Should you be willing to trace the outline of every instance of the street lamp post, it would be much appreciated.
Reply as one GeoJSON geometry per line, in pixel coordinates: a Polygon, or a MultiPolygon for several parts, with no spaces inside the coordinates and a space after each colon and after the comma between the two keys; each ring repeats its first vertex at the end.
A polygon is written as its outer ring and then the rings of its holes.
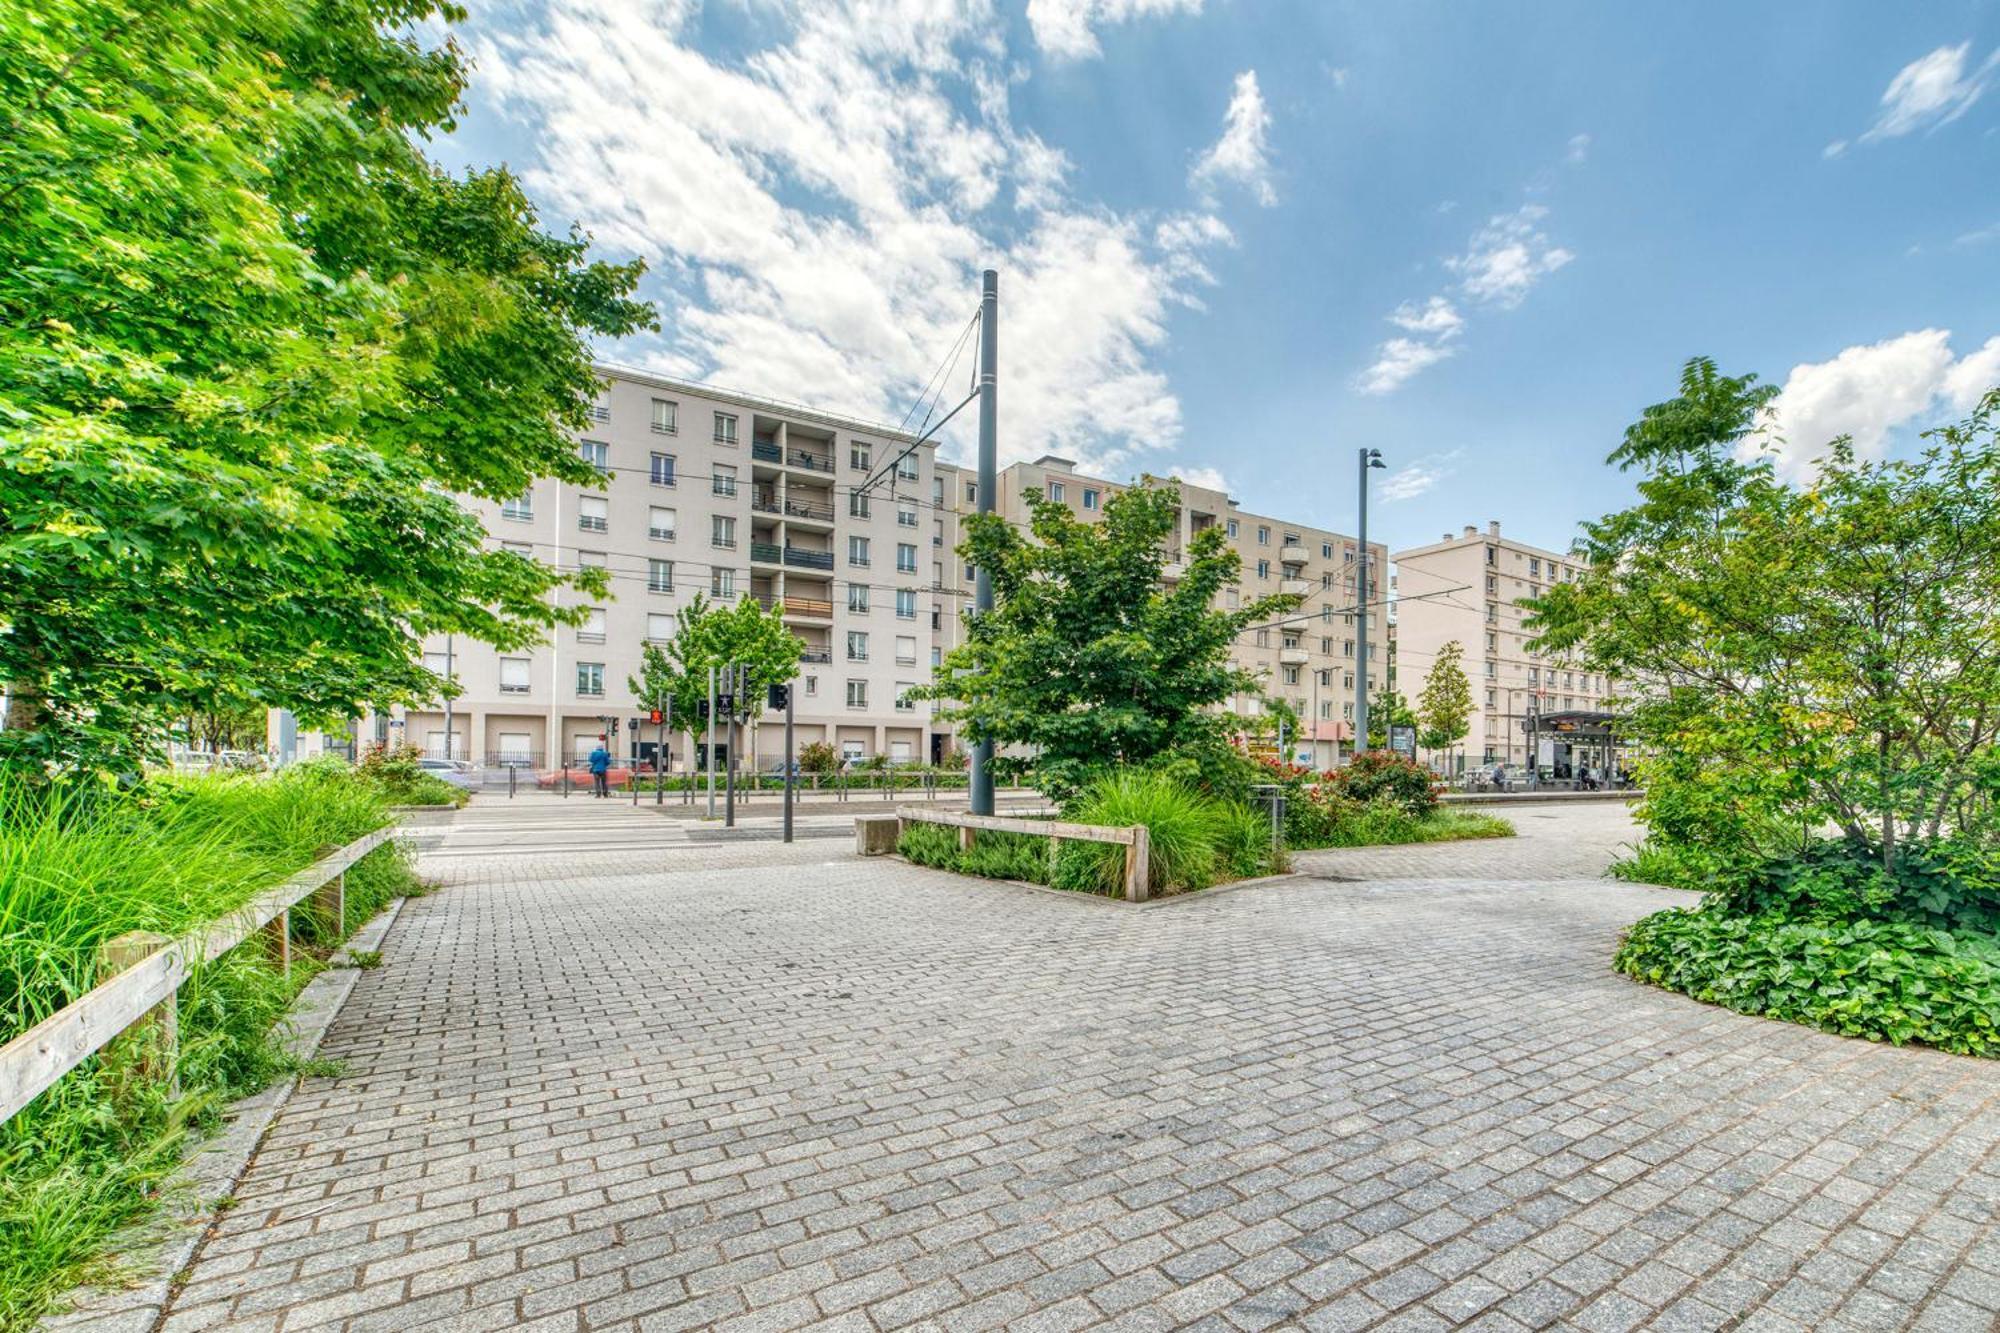
{"type": "Polygon", "coordinates": [[[1354,752],[1357,756],[1368,746],[1368,664],[1367,611],[1369,602],[1367,514],[1368,470],[1384,468],[1379,449],[1363,447],[1358,450],[1358,501],[1359,505],[1358,558],[1356,589],[1357,634],[1355,731],[1354,752]]]}

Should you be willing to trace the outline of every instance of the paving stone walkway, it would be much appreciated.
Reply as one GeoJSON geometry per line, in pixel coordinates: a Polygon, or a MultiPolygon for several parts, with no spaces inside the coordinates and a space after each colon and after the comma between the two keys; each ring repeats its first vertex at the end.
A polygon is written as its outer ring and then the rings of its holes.
{"type": "Polygon", "coordinates": [[[1608,814],[1509,812],[1527,835],[1512,845],[1311,855],[1299,879],[1136,909],[851,857],[837,843],[654,846],[630,810],[578,813],[573,849],[472,854],[509,817],[473,808],[430,864],[444,891],[410,904],[328,1040],[347,1070],[294,1096],[192,1271],[165,1326],[174,1330],[1165,1329],[1993,1329],[2000,1304],[2000,1067],[1918,1050],[1892,1050],[1732,1015],[1625,981],[1605,965],[1622,926],[1681,895],[1591,878],[1614,845],[1608,814]]]}

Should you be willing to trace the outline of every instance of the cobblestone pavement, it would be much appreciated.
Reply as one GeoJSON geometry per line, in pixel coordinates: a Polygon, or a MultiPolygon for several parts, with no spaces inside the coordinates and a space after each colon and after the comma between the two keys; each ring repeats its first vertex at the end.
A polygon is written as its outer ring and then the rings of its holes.
{"type": "MultiPolygon", "coordinates": [[[[1523,855],[1557,857],[1603,815],[1566,812],[1509,848],[1406,851],[1405,877],[1347,882],[1309,876],[1137,909],[852,857],[836,843],[654,846],[631,811],[576,813],[572,850],[436,857],[443,892],[410,903],[328,1040],[347,1070],[294,1096],[189,1275],[167,1328],[656,1330],[1197,1328],[1992,1329],[2000,1302],[2000,1070],[1987,1063],[1854,1042],[1705,1007],[1613,976],[1605,964],[1621,926],[1680,894],[1598,880],[1522,877],[1523,855]]],[[[440,852],[504,844],[510,818],[473,807],[440,852]]],[[[1383,864],[1345,853],[1312,856],[1315,875],[1383,864]]]]}
{"type": "Polygon", "coordinates": [[[1296,854],[1295,864],[1302,873],[1343,879],[1432,878],[1507,880],[1555,880],[1596,877],[1642,835],[1623,802],[1572,801],[1461,808],[1500,817],[1514,825],[1518,835],[1509,839],[1329,850],[1296,854]]]}

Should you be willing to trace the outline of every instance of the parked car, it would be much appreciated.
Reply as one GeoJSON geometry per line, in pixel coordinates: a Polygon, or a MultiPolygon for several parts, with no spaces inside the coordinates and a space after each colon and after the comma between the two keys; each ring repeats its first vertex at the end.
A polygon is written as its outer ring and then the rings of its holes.
{"type": "MultiPolygon", "coordinates": [[[[588,790],[592,785],[592,777],[587,762],[579,761],[569,766],[568,773],[571,786],[588,790]]],[[[624,786],[633,778],[635,771],[631,766],[614,766],[607,771],[609,785],[615,788],[624,786]]],[[[540,774],[537,779],[537,787],[560,789],[564,778],[563,770],[557,769],[540,774]]]]}
{"type": "Polygon", "coordinates": [[[456,787],[469,791],[476,790],[479,785],[479,777],[472,764],[465,760],[437,758],[424,758],[417,761],[420,770],[456,787]]]}

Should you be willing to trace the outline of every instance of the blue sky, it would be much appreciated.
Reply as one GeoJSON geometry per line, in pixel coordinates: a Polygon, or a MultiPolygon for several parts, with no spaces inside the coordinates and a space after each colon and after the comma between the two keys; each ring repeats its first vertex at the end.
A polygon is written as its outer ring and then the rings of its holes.
{"type": "Polygon", "coordinates": [[[2000,4],[1290,4],[1249,0],[856,0],[852,3],[521,1],[479,8],[460,34],[477,67],[464,127],[437,150],[452,165],[505,161],[523,176],[550,224],[581,223],[609,256],[644,255],[663,333],[602,349],[607,358],[877,418],[901,418],[975,307],[979,267],[1002,270],[1002,445],[1008,459],[1058,450],[1120,478],[1142,470],[1222,479],[1246,507],[1351,531],[1356,446],[1384,451],[1373,533],[1399,547],[1493,518],[1527,540],[1566,546],[1577,520],[1621,504],[1630,484],[1601,461],[1642,406],[1670,394],[1680,362],[1698,352],[1786,387],[1772,429],[1795,476],[1834,433],[1852,432],[1864,452],[1893,452],[2000,380],[2000,4]]]}

